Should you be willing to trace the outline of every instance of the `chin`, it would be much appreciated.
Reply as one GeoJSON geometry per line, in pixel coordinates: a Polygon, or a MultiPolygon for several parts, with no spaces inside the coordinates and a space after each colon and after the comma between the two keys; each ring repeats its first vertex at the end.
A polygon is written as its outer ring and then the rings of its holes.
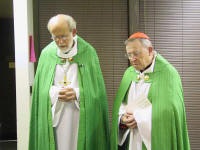
{"type": "Polygon", "coordinates": [[[65,47],[60,47],[59,46],[60,50],[64,51],[68,49],[65,47]]]}
{"type": "Polygon", "coordinates": [[[139,65],[132,65],[136,70],[140,70],[141,69],[137,66],[139,65]]]}
{"type": "Polygon", "coordinates": [[[135,68],[138,68],[138,65],[134,64],[131,65],[135,68]]]}
{"type": "Polygon", "coordinates": [[[60,48],[61,51],[64,52],[68,51],[68,49],[66,48],[60,48]]]}

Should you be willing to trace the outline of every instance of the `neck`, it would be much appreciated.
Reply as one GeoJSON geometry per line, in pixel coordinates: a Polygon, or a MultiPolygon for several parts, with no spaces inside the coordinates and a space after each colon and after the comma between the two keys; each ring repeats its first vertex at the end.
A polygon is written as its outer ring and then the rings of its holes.
{"type": "Polygon", "coordinates": [[[150,67],[153,61],[154,57],[154,55],[153,55],[149,64],[142,70],[140,70],[141,73],[150,67]]]}
{"type": "Polygon", "coordinates": [[[152,62],[150,64],[146,66],[143,70],[140,70],[141,73],[147,69],[151,66],[152,62]]]}
{"type": "Polygon", "coordinates": [[[65,50],[64,54],[68,54],[72,49],[74,46],[75,42],[74,39],[72,45],[66,52],[65,50]]]}

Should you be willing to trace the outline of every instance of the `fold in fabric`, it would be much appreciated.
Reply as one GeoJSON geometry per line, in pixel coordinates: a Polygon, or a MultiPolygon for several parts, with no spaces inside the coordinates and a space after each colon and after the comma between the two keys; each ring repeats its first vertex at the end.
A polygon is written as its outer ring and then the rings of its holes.
{"type": "Polygon", "coordinates": [[[152,116],[152,107],[150,104],[148,107],[141,109],[139,109],[135,110],[134,115],[135,119],[137,123],[138,130],[142,140],[144,143],[147,149],[147,150],[151,150],[151,124],[152,120],[151,122],[152,116]]]}
{"type": "Polygon", "coordinates": [[[130,142],[129,149],[136,148],[138,149],[142,149],[142,141],[143,141],[147,149],[147,150],[151,150],[151,127],[152,109],[152,105],[148,99],[143,95],[141,95],[137,100],[133,101],[127,105],[126,110],[128,112],[132,112],[137,123],[137,128],[139,129],[130,130],[130,142]]]}
{"type": "MultiPolygon", "coordinates": [[[[51,86],[50,90],[49,92],[52,105],[52,113],[53,127],[56,127],[58,124],[64,107],[64,103],[66,102],[62,102],[58,100],[58,94],[61,89],[61,87],[57,86],[51,86]]],[[[78,110],[79,108],[80,110],[79,101],[79,88],[74,88],[75,92],[76,92],[76,96],[78,100],[75,100],[75,104],[78,110]]]]}
{"type": "Polygon", "coordinates": [[[63,110],[64,105],[63,102],[58,101],[58,94],[61,89],[61,88],[57,86],[53,86],[51,87],[49,92],[52,104],[52,113],[53,127],[56,127],[58,124],[60,119],[61,113],[63,110]]]}

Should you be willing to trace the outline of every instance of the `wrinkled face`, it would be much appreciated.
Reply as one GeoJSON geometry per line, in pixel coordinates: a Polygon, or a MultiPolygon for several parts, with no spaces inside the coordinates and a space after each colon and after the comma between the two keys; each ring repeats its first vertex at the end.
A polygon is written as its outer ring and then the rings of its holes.
{"type": "Polygon", "coordinates": [[[65,51],[63,52],[67,51],[72,47],[73,43],[73,38],[75,35],[76,34],[76,30],[75,29],[72,31],[70,31],[68,24],[59,24],[61,25],[54,26],[52,32],[51,30],[52,38],[56,43],[60,50],[65,51]]]}
{"type": "Polygon", "coordinates": [[[127,55],[129,59],[131,64],[135,69],[139,71],[143,70],[151,63],[153,55],[152,48],[150,47],[148,48],[143,46],[140,41],[136,39],[136,40],[127,43],[126,48],[127,55]]]}

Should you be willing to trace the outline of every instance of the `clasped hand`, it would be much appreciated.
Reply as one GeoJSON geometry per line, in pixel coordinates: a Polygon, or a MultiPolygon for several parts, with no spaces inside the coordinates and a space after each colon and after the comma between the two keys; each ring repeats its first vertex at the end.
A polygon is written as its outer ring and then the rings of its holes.
{"type": "Polygon", "coordinates": [[[133,115],[134,114],[130,112],[126,112],[126,113],[122,115],[121,119],[121,123],[125,124],[128,128],[133,129],[137,127],[137,123],[133,115]]]}
{"type": "Polygon", "coordinates": [[[59,93],[58,95],[58,99],[61,101],[66,102],[73,100],[74,100],[78,99],[76,97],[76,93],[74,89],[72,88],[68,88],[70,87],[66,88],[62,88],[59,93]]]}

